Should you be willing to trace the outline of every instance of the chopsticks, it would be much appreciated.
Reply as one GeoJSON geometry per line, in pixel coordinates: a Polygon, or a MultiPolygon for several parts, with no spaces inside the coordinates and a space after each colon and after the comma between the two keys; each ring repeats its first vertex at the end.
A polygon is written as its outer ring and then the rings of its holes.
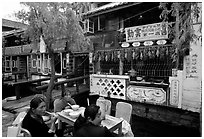
{"type": "Polygon", "coordinates": [[[73,106],[69,103],[66,103],[71,107],[73,106]]]}
{"type": "Polygon", "coordinates": [[[45,112],[50,115],[55,115],[53,113],[46,111],[45,112]]]}

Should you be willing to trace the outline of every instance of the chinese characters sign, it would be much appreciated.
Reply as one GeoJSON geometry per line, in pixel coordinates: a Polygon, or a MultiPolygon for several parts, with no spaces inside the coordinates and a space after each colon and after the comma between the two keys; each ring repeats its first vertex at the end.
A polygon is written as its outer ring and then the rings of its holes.
{"type": "Polygon", "coordinates": [[[134,86],[130,85],[129,87],[128,85],[127,92],[127,99],[133,101],[139,102],[143,102],[157,104],[165,105],[166,101],[166,95],[167,95],[165,91],[161,88],[150,87],[138,86],[134,86]]]}
{"type": "Polygon", "coordinates": [[[143,41],[150,40],[167,39],[168,37],[168,24],[166,22],[163,22],[159,23],[145,25],[132,27],[126,28],[125,27],[126,38],[126,42],[143,41]]]}
{"type": "Polygon", "coordinates": [[[177,80],[173,80],[171,81],[171,85],[170,100],[170,104],[174,106],[178,106],[179,96],[179,81],[177,80]]]}

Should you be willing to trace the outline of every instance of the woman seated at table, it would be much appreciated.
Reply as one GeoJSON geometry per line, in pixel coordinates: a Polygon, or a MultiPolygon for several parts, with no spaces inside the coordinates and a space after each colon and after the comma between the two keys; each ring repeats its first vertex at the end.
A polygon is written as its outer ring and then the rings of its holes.
{"type": "MultiPolygon", "coordinates": [[[[63,96],[59,97],[61,98],[55,99],[54,104],[54,110],[55,114],[57,112],[61,112],[62,110],[71,108],[68,104],[68,103],[72,105],[75,105],[76,103],[74,99],[72,98],[71,97],[71,96],[68,90],[65,92],[65,96],[61,97],[63,96]]],[[[59,136],[63,136],[63,134],[67,134],[63,132],[68,132],[69,134],[71,133],[73,129],[72,126],[68,126],[66,123],[62,122],[62,129],[60,130],[58,130],[57,135],[59,136]]]]}
{"type": "Polygon", "coordinates": [[[45,113],[46,107],[46,100],[45,96],[41,95],[35,95],[33,99],[30,102],[30,108],[23,120],[22,123],[22,127],[26,129],[30,132],[32,137],[45,137],[54,136],[55,127],[54,124],[57,118],[53,115],[51,117],[51,128],[48,127],[44,122],[42,117],[45,113]]]}
{"type": "Polygon", "coordinates": [[[100,126],[103,119],[101,116],[101,114],[100,107],[94,104],[92,104],[86,108],[83,117],[81,114],[78,118],[74,124],[74,136],[79,137],[108,137],[115,136],[115,134],[111,132],[105,127],[100,126]]]}
{"type": "Polygon", "coordinates": [[[65,94],[65,96],[55,100],[54,103],[54,112],[61,112],[62,110],[70,108],[70,105],[69,107],[68,103],[72,105],[75,105],[76,103],[74,99],[72,98],[71,97],[68,91],[66,91],[65,94]]]}

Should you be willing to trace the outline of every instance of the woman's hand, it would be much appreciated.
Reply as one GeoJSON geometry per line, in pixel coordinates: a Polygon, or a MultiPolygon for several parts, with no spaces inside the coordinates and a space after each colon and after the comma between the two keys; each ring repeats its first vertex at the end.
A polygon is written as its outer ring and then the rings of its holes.
{"type": "Polygon", "coordinates": [[[71,109],[71,107],[70,106],[66,106],[65,109],[71,109]]]}
{"type": "Polygon", "coordinates": [[[54,113],[51,115],[51,123],[55,123],[58,117],[58,115],[54,113]]]}

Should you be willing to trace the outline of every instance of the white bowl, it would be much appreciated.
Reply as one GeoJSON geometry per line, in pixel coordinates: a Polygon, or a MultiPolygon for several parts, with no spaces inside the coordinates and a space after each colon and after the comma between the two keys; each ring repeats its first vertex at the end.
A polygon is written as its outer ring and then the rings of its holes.
{"type": "Polygon", "coordinates": [[[77,112],[74,111],[69,113],[70,117],[74,119],[78,117],[80,114],[81,113],[77,112]]]}
{"type": "Polygon", "coordinates": [[[72,105],[71,108],[75,111],[79,109],[79,105],[72,105]]]}
{"type": "Polygon", "coordinates": [[[74,111],[71,109],[66,109],[62,111],[66,114],[64,115],[68,115],[71,111],[72,112],[74,111]]]}

